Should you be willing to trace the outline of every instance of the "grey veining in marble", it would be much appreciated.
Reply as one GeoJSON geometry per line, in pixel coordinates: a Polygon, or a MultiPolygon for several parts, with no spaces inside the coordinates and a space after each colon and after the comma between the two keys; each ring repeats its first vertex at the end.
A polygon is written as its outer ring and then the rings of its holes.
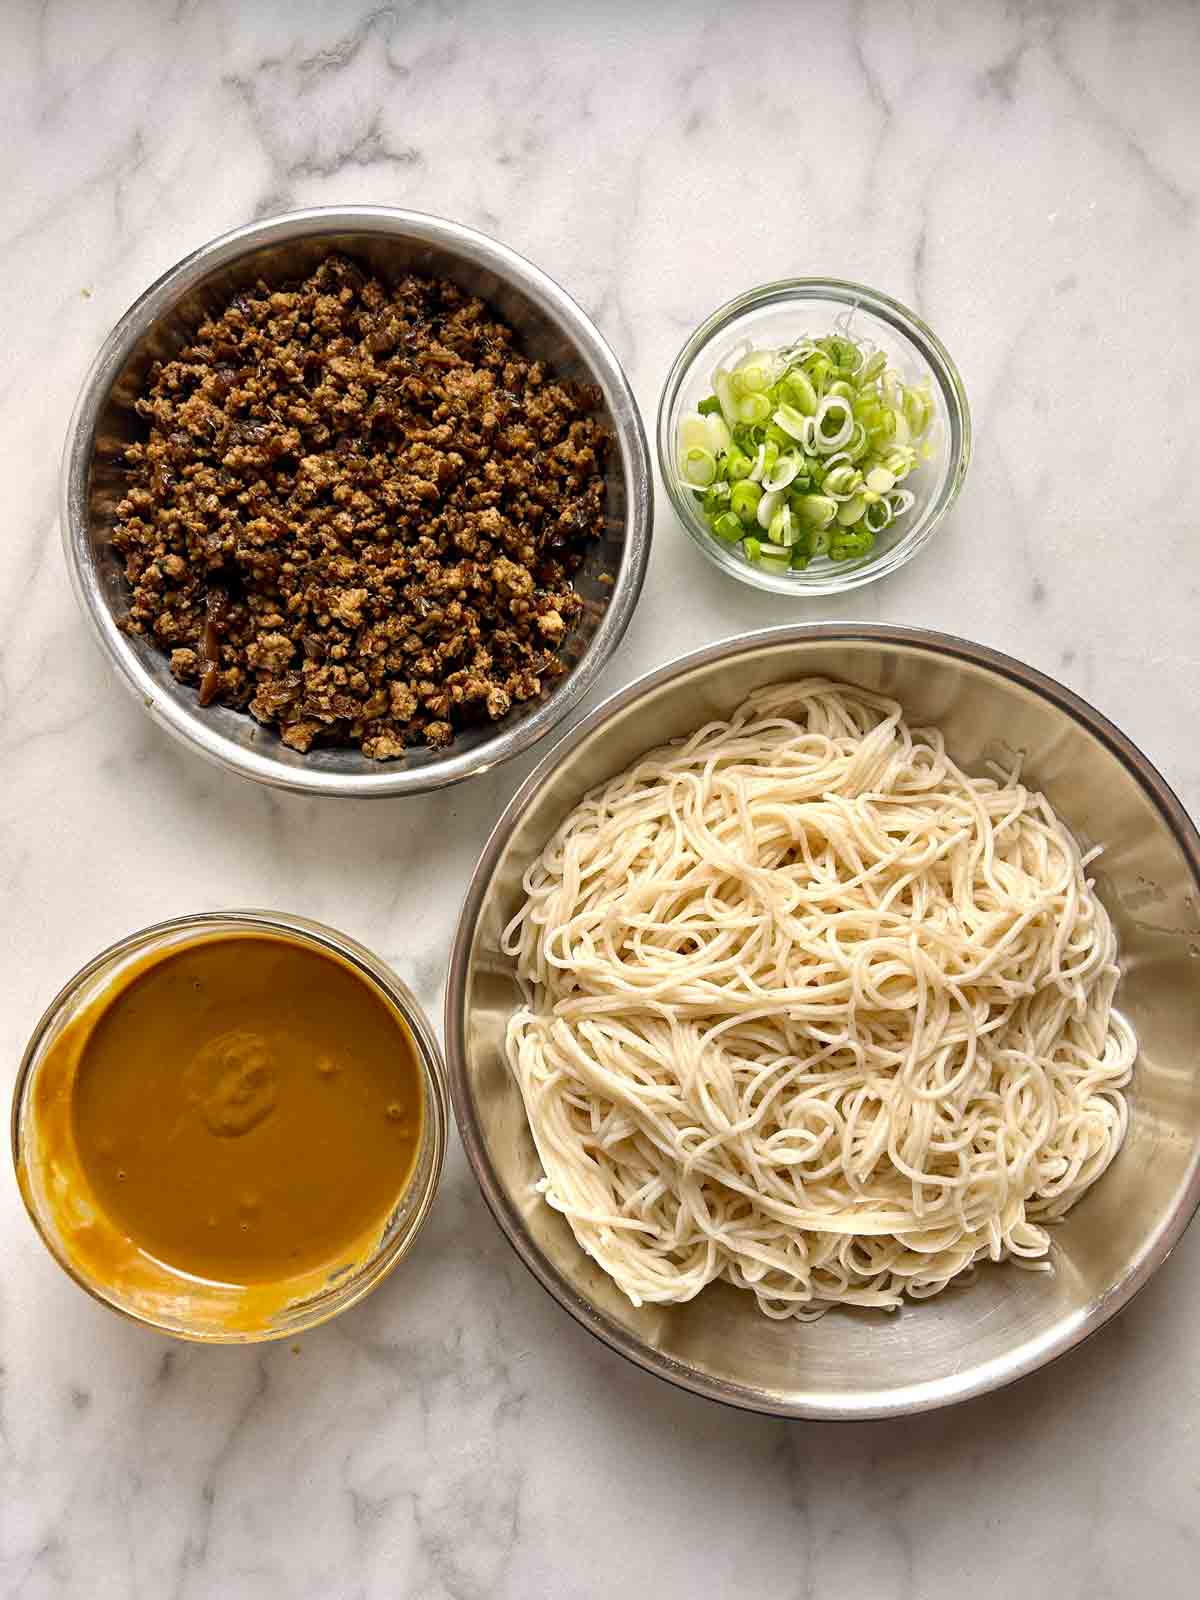
{"type": "MultiPolygon", "coordinates": [[[[649,422],[669,358],[703,314],[750,283],[810,271],[862,279],[916,305],[956,354],[974,405],[978,449],[959,507],[934,546],[901,573],[842,602],[788,603],[733,586],[701,561],[661,505],[646,597],[607,677],[608,688],[707,640],[794,616],[890,619],[960,631],[1028,658],[1091,698],[1149,752],[1194,812],[1200,811],[1200,565],[1195,494],[1200,310],[1200,13],[1190,4],[906,4],[374,4],[340,0],[185,0],[169,5],[12,0],[0,10],[3,206],[0,216],[0,458],[7,558],[0,565],[0,847],[3,1058],[11,1075],[35,1015],[76,965],[127,929],[178,911],[235,904],[275,905],[333,921],[379,950],[436,1011],[457,901],[490,824],[521,774],[519,765],[429,800],[359,806],[280,797],[211,770],[164,740],[109,679],[76,614],[58,552],[55,484],[60,443],[80,377],[108,326],[153,277],[193,246],[246,219],[300,203],[381,202],[435,210],[495,233],[553,273],[592,311],[626,364],[649,422]]],[[[299,1343],[249,1351],[172,1347],[94,1306],[58,1273],[26,1222],[6,1163],[0,1182],[0,1593],[22,1600],[274,1600],[285,1596],[497,1600],[754,1595],[764,1600],[1093,1600],[1195,1596],[1200,1568],[1200,1235],[1192,1233],[1144,1296],[1086,1348],[1006,1394],[905,1423],[806,1427],[726,1412],[657,1384],[596,1345],[527,1279],[497,1232],[455,1146],[433,1218],[412,1259],[363,1307],[299,1343]]]]}

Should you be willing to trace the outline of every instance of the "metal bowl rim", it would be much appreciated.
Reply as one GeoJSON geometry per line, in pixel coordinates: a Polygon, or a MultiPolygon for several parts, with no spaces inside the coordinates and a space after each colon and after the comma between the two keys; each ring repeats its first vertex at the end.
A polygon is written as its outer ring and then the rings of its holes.
{"type": "Polygon", "coordinates": [[[60,526],[65,559],[76,599],[100,648],[122,684],[172,737],[217,766],[281,789],[314,795],[373,796],[427,793],[481,773],[521,753],[549,733],[588,694],[628,628],[645,579],[653,525],[653,484],[648,443],[632,388],[614,352],[582,307],[550,276],[508,246],[475,229],[431,213],[367,205],[308,208],[281,213],[225,233],[192,251],[161,275],[126,310],[105,339],[86,374],[68,426],[59,482],[60,526]],[[288,765],[268,754],[237,747],[179,697],[163,691],[139,661],[95,584],[88,538],[87,499],[97,420],[114,381],[138,342],[166,310],[215,269],[264,246],[349,232],[398,235],[456,250],[520,289],[557,325],[567,331],[596,379],[604,384],[626,480],[626,537],[620,564],[602,620],[574,670],[531,715],[472,750],[438,759],[423,767],[382,766],[378,772],[344,774],[288,765]]]}
{"type": "Polygon", "coordinates": [[[597,1339],[640,1368],[683,1389],[733,1407],[793,1419],[848,1421],[911,1415],[979,1397],[1040,1369],[1082,1343],[1129,1303],[1165,1261],[1200,1207],[1200,1157],[1194,1158],[1189,1179],[1173,1210],[1137,1255],[1131,1268],[1090,1311],[1078,1311],[1023,1347],[1021,1360],[1001,1356],[953,1376],[833,1398],[814,1393],[794,1395],[755,1389],[693,1369],[654,1350],[588,1301],[545,1259],[521,1226],[493,1170],[479,1128],[465,1074],[466,1045],[463,1010],[470,954],[482,902],[499,859],[523,813],[562,759],[609,719],[655,689],[717,661],[803,641],[907,646],[990,670],[1043,698],[1096,737],[1127,769],[1158,810],[1187,861],[1196,887],[1200,890],[1200,833],[1175,793],[1143,752],[1100,711],[1049,675],[1005,653],[962,637],[917,627],[862,622],[782,625],[715,642],[646,674],[606,698],[553,746],[520,786],[492,830],[469,885],[456,930],[447,977],[443,1032],[452,1106],[462,1144],[488,1208],[520,1259],[544,1289],[597,1339]]]}

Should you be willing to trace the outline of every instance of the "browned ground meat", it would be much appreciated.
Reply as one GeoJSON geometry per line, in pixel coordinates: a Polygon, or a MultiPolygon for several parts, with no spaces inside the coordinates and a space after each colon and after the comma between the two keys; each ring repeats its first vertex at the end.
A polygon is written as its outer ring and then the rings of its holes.
{"type": "Polygon", "coordinates": [[[582,604],[570,580],[603,524],[604,431],[595,417],[599,391],[562,383],[516,351],[513,332],[479,301],[446,282],[408,276],[391,291],[347,259],[332,255],[303,283],[242,293],[172,361],[154,365],[137,409],[148,435],[127,448],[128,485],[113,536],[133,592],[125,626],[168,654],[176,678],[199,687],[201,700],[245,708],[301,752],[315,743],[357,745],[377,760],[398,757],[412,744],[446,745],[467,722],[500,718],[565,670],[556,652],[582,604]]]}

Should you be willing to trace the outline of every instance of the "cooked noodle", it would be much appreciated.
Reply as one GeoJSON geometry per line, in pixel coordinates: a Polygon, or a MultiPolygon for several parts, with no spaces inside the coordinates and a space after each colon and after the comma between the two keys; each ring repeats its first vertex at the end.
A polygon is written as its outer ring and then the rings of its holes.
{"type": "Polygon", "coordinates": [[[526,901],[504,935],[529,997],[509,1025],[507,1048],[542,1164],[544,1196],[633,1303],[687,1301],[717,1277],[753,1291],[768,1316],[813,1316],[835,1303],[885,1307],[936,1293],[982,1258],[1047,1266],[1047,1221],[1061,1217],[1105,1170],[1123,1139],[1135,1037],[1110,1004],[1118,977],[1115,937],[1074,840],[1043,798],[1015,782],[966,777],[947,756],[937,730],[910,731],[892,700],[814,678],[758,692],[727,722],[709,723],[684,743],[655,750],[576,807],[525,877],[526,901]]]}

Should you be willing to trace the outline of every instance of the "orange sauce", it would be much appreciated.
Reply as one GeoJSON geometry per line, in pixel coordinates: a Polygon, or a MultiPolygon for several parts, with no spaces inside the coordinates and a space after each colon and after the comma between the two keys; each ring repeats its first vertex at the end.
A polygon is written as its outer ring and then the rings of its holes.
{"type": "Polygon", "coordinates": [[[194,1279],[246,1287],[311,1282],[361,1256],[380,1235],[412,1172],[424,1122],[421,1077],[415,1046],[398,1012],[351,967],[309,945],[273,933],[207,935],[144,958],[127,970],[54,1040],[36,1075],[34,1101],[41,1156],[70,1200],[72,1251],[93,1278],[152,1282],[154,1263],[194,1279]]]}

